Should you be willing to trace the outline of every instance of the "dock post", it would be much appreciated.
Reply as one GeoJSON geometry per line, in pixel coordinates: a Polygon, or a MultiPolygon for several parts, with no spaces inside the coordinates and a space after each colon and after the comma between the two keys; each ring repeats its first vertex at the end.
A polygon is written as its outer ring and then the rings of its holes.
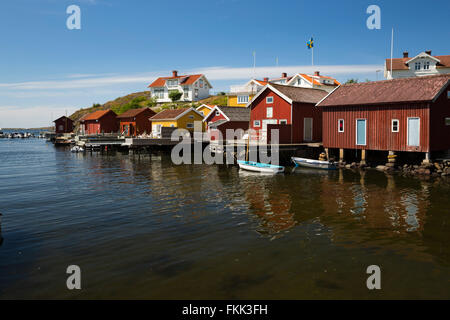
{"type": "Polygon", "coordinates": [[[339,163],[343,163],[344,161],[344,149],[339,149],[339,163]]]}
{"type": "Polygon", "coordinates": [[[360,165],[366,165],[366,151],[367,150],[363,149],[361,151],[361,158],[360,165]]]}
{"type": "Polygon", "coordinates": [[[430,164],[430,152],[425,152],[425,158],[422,163],[423,164],[430,164]]]}
{"type": "Polygon", "coordinates": [[[326,148],[325,147],[326,159],[329,160],[329,150],[330,149],[326,148]]]}

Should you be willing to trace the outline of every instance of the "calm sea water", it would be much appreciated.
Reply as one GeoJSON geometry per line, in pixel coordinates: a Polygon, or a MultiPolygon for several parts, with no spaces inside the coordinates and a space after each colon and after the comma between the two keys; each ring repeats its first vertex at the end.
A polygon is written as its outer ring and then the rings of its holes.
{"type": "Polygon", "coordinates": [[[289,169],[285,175],[267,176],[242,172],[233,166],[173,165],[168,155],[156,154],[132,158],[121,154],[110,156],[74,154],[38,139],[22,140],[0,139],[0,211],[3,215],[2,232],[3,242],[0,248],[0,298],[72,298],[225,299],[386,298],[450,298],[450,181],[389,176],[373,170],[363,173],[348,171],[327,172],[289,169]],[[73,264],[80,266],[82,273],[82,291],[69,291],[66,287],[66,267],[73,264]],[[377,264],[381,269],[381,290],[369,291],[366,286],[366,267],[377,264]]]}

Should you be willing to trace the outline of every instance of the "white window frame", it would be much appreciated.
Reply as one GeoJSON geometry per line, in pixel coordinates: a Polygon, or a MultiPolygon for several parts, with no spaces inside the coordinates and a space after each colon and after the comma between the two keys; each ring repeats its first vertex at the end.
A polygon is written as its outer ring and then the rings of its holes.
{"type": "Polygon", "coordinates": [[[220,116],[221,112],[220,114],[220,111],[216,110],[215,115],[216,116],[220,116]]]}
{"type": "Polygon", "coordinates": [[[270,97],[266,97],[266,104],[273,104],[273,100],[274,100],[272,96],[270,97]]]}
{"type": "Polygon", "coordinates": [[[194,92],[195,98],[198,98],[199,94],[199,93],[198,89],[195,89],[194,92]]]}
{"type": "Polygon", "coordinates": [[[391,132],[394,133],[398,133],[399,131],[400,123],[399,119],[392,119],[391,124],[391,132]],[[397,130],[394,130],[394,124],[395,120],[397,123],[397,130]]]}
{"type": "Polygon", "coordinates": [[[261,127],[261,121],[259,120],[254,120],[253,122],[253,126],[256,127],[261,127]]]}
{"type": "Polygon", "coordinates": [[[444,122],[445,126],[450,126],[450,117],[445,117],[444,122]]]}
{"type": "Polygon", "coordinates": [[[273,107],[267,107],[266,110],[266,118],[273,118],[273,107]],[[269,111],[270,109],[270,113],[269,115],[269,111]]]}
{"type": "Polygon", "coordinates": [[[288,123],[287,119],[280,119],[279,122],[280,125],[283,124],[287,125],[288,123]],[[285,123],[282,123],[283,122],[285,123]]]}
{"type": "Polygon", "coordinates": [[[430,70],[430,62],[429,61],[425,61],[423,64],[423,69],[426,70],[430,70]]]}
{"type": "Polygon", "coordinates": [[[345,131],[345,120],[343,119],[338,119],[338,133],[344,133],[345,131]],[[340,127],[340,122],[342,121],[342,131],[340,127]]]}
{"type": "Polygon", "coordinates": [[[192,123],[187,123],[186,126],[187,129],[194,128],[194,124],[192,123]]]}
{"type": "Polygon", "coordinates": [[[421,62],[415,62],[415,69],[416,71],[420,71],[421,69],[421,62]]]}
{"type": "Polygon", "coordinates": [[[238,95],[237,99],[237,103],[240,104],[247,104],[249,101],[249,95],[238,95]]]}

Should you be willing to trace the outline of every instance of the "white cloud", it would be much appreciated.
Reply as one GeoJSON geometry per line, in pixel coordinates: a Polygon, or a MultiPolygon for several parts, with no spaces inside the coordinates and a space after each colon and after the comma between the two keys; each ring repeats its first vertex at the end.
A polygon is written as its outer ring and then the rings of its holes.
{"type": "Polygon", "coordinates": [[[53,125],[52,121],[60,116],[64,115],[67,111],[68,116],[77,110],[73,107],[49,106],[36,106],[32,108],[17,106],[0,106],[0,127],[25,128],[48,126],[53,125]]]}
{"type": "MultiPolygon", "coordinates": [[[[379,65],[336,65],[332,66],[295,66],[273,67],[241,68],[213,67],[189,70],[181,73],[202,73],[206,75],[209,80],[245,80],[254,77],[260,78],[267,77],[275,77],[280,76],[281,72],[286,72],[289,74],[295,74],[299,72],[306,73],[312,73],[318,70],[323,74],[331,76],[364,74],[373,73],[383,67],[379,65]]],[[[84,75],[84,79],[77,79],[54,81],[37,81],[10,83],[0,83],[0,90],[4,88],[12,90],[58,90],[69,89],[92,88],[128,84],[141,84],[144,88],[158,76],[170,75],[170,71],[157,72],[99,77],[91,74],[84,75]]],[[[83,78],[82,74],[78,75],[72,75],[72,78],[83,78]]]]}

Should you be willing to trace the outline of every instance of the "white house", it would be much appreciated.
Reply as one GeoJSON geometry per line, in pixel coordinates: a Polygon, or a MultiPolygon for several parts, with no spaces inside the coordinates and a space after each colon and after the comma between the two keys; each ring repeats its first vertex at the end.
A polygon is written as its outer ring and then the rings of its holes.
{"type": "Polygon", "coordinates": [[[320,75],[320,71],[315,71],[314,75],[310,75],[299,73],[290,78],[290,80],[286,82],[286,86],[287,85],[298,87],[309,88],[316,88],[324,90],[330,92],[340,85],[340,82],[333,78],[332,77],[320,75]]]}
{"type": "Polygon", "coordinates": [[[443,74],[450,74],[450,55],[438,56],[432,56],[430,51],[423,52],[412,58],[410,58],[408,52],[405,51],[402,58],[386,59],[384,71],[384,75],[386,79],[401,78],[432,75],[443,74]]]}
{"type": "Polygon", "coordinates": [[[196,101],[210,97],[209,91],[212,87],[209,82],[203,74],[189,75],[178,75],[178,73],[175,69],[172,73],[172,77],[162,77],[158,78],[148,86],[151,92],[151,96],[157,98],[157,102],[163,103],[164,102],[172,102],[168,94],[172,91],[178,91],[182,93],[182,98],[178,101],[187,101],[189,102],[196,101]]]}

